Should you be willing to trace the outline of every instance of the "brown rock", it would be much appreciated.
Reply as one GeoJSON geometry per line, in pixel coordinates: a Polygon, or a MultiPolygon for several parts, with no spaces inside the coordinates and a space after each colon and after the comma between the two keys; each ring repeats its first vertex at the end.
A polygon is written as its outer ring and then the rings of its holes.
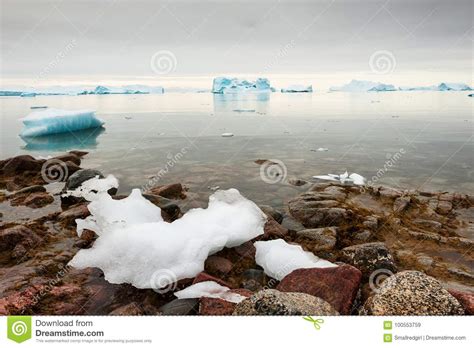
{"type": "Polygon", "coordinates": [[[205,269],[211,273],[223,274],[227,274],[228,273],[232,270],[233,266],[232,262],[229,260],[223,257],[212,255],[207,258],[207,259],[205,263],[205,269]]]}
{"type": "Polygon", "coordinates": [[[288,230],[282,226],[271,217],[269,216],[267,221],[264,226],[264,232],[262,240],[263,239],[268,239],[273,237],[277,237],[280,238],[285,236],[288,232],[288,230]]]}
{"type": "Polygon", "coordinates": [[[20,174],[26,172],[40,172],[43,164],[46,160],[37,160],[29,155],[20,155],[22,156],[17,156],[6,160],[3,164],[2,168],[4,175],[12,176],[16,174],[20,174]]]}
{"type": "Polygon", "coordinates": [[[466,314],[469,315],[474,315],[474,294],[472,293],[458,291],[453,289],[449,289],[448,292],[454,297],[455,297],[464,309],[466,314]]]}
{"type": "Polygon", "coordinates": [[[54,198],[52,196],[45,192],[36,192],[31,194],[30,194],[24,199],[23,204],[31,208],[40,208],[45,206],[54,202],[54,198]]]}
{"type": "Polygon", "coordinates": [[[395,199],[393,206],[393,210],[396,212],[400,213],[404,211],[408,206],[411,201],[411,198],[407,196],[403,196],[395,199]]]}
{"type": "Polygon", "coordinates": [[[192,284],[194,284],[207,281],[213,281],[223,286],[225,286],[229,288],[232,288],[232,286],[228,283],[223,280],[216,277],[214,277],[206,273],[202,272],[195,277],[192,284]]]}
{"type": "Polygon", "coordinates": [[[32,247],[36,245],[41,242],[41,238],[36,235],[33,231],[26,227],[21,225],[17,225],[0,231],[0,251],[13,250],[17,244],[21,244],[27,247],[32,247]]]}
{"type": "Polygon", "coordinates": [[[392,273],[397,271],[394,259],[390,252],[384,243],[380,242],[376,242],[372,243],[368,243],[350,246],[343,249],[341,257],[343,261],[348,263],[359,269],[363,273],[364,279],[370,277],[371,273],[377,270],[382,269],[392,273]]]}
{"type": "Polygon", "coordinates": [[[334,248],[336,244],[337,238],[337,227],[331,226],[333,227],[325,227],[313,229],[307,229],[299,231],[295,234],[299,237],[304,238],[311,241],[312,245],[312,251],[330,250],[334,248]]]}
{"type": "Polygon", "coordinates": [[[136,302],[132,302],[132,303],[127,304],[116,309],[109,313],[109,315],[125,316],[129,316],[142,315],[143,313],[142,309],[140,307],[136,302]]]}
{"type": "MultiPolygon", "coordinates": [[[[200,300],[199,314],[204,315],[232,315],[236,305],[236,303],[229,302],[222,299],[216,298],[202,297],[200,300]]],[[[245,289],[235,289],[231,291],[233,292],[246,297],[250,297],[253,293],[245,289]]]]}
{"type": "Polygon", "coordinates": [[[76,219],[83,219],[88,216],[90,215],[90,213],[87,207],[87,204],[79,204],[81,205],[74,206],[64,211],[58,216],[58,220],[61,221],[68,223],[72,223],[76,219]]]}
{"type": "Polygon", "coordinates": [[[175,184],[171,184],[159,186],[154,187],[149,190],[149,193],[161,196],[166,198],[173,199],[185,199],[186,197],[186,191],[183,187],[181,183],[173,183],[175,184]]]}
{"type": "Polygon", "coordinates": [[[289,292],[306,293],[322,299],[329,303],[341,314],[350,314],[353,304],[358,292],[359,287],[362,277],[362,273],[357,269],[349,265],[343,265],[338,267],[324,268],[299,269],[292,272],[283,279],[277,287],[278,291],[289,292]]]}
{"type": "Polygon", "coordinates": [[[53,159],[56,160],[66,163],[66,162],[70,162],[77,166],[80,166],[81,164],[81,158],[72,153],[67,153],[69,154],[66,154],[54,157],[53,159]]]}
{"type": "Polygon", "coordinates": [[[437,212],[440,214],[445,215],[449,213],[452,209],[453,207],[451,202],[449,201],[442,201],[440,200],[436,208],[436,212],[437,212]]]}
{"type": "Polygon", "coordinates": [[[253,259],[255,258],[256,250],[256,249],[252,242],[250,241],[234,248],[238,255],[244,258],[248,258],[253,259]]]}

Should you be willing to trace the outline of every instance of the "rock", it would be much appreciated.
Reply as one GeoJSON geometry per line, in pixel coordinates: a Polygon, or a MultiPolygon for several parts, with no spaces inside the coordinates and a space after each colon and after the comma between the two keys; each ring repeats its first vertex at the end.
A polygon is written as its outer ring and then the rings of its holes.
{"type": "Polygon", "coordinates": [[[90,152],[77,150],[73,150],[68,152],[70,153],[68,154],[72,154],[80,158],[81,158],[88,154],[90,152]]]}
{"type": "Polygon", "coordinates": [[[25,187],[8,196],[9,199],[13,198],[19,195],[26,194],[34,193],[39,192],[46,192],[46,188],[44,186],[40,185],[35,185],[31,186],[25,187]]]}
{"type": "Polygon", "coordinates": [[[216,277],[214,277],[206,273],[202,272],[195,277],[192,283],[193,284],[195,284],[201,282],[209,281],[213,281],[223,286],[225,286],[229,288],[232,288],[232,286],[228,283],[216,277]]]}
{"type": "Polygon", "coordinates": [[[303,186],[307,184],[308,182],[304,180],[293,178],[292,178],[288,180],[288,182],[290,185],[297,186],[303,186]]]}
{"type": "Polygon", "coordinates": [[[15,292],[6,297],[0,299],[0,315],[25,315],[32,314],[34,308],[38,303],[38,299],[41,298],[41,294],[45,291],[45,287],[42,285],[33,285],[21,291],[15,292]]]}
{"type": "Polygon", "coordinates": [[[161,196],[166,198],[173,199],[185,199],[186,197],[186,191],[183,187],[181,183],[175,183],[173,184],[163,185],[154,187],[149,190],[149,193],[161,196]]]}
{"type": "Polygon", "coordinates": [[[367,300],[362,309],[361,314],[390,316],[403,315],[460,315],[464,314],[464,310],[456,299],[446,290],[441,285],[437,280],[418,271],[403,271],[388,278],[382,283],[375,294],[367,300]]]}
{"type": "MultiPolygon", "coordinates": [[[[164,220],[168,222],[172,222],[182,216],[180,208],[173,200],[153,194],[148,193],[144,193],[142,196],[154,204],[161,208],[161,214],[164,220]]],[[[122,199],[128,196],[114,196],[114,199],[122,199]]]]}
{"type": "Polygon", "coordinates": [[[434,263],[434,262],[433,258],[429,257],[428,255],[422,254],[420,255],[418,255],[416,259],[417,263],[421,269],[426,270],[427,270],[431,269],[434,263]]]}
{"type": "Polygon", "coordinates": [[[380,187],[378,191],[378,192],[381,197],[390,198],[395,198],[399,197],[404,193],[400,191],[392,188],[386,187],[380,187]]]}
{"type": "Polygon", "coordinates": [[[266,282],[266,276],[264,272],[264,271],[257,269],[246,269],[242,274],[242,280],[241,287],[245,289],[247,289],[254,292],[257,291],[261,290],[264,286],[266,282]]]}
{"type": "MultiPolygon", "coordinates": [[[[92,169],[81,169],[76,171],[71,175],[67,179],[65,186],[62,191],[64,194],[66,191],[73,190],[77,188],[82,185],[82,183],[86,181],[96,177],[100,178],[104,178],[103,174],[100,171],[92,169]]],[[[70,196],[65,197],[61,196],[61,203],[64,205],[72,205],[81,202],[85,201],[83,198],[70,196]]],[[[117,191],[117,188],[112,188],[107,191],[111,195],[115,195],[117,191]]]]}
{"type": "Polygon", "coordinates": [[[444,201],[440,200],[437,205],[436,210],[439,214],[446,215],[450,213],[453,207],[451,202],[447,201],[444,201]]]}
{"type": "Polygon", "coordinates": [[[212,255],[210,256],[209,256],[205,262],[205,269],[211,273],[218,274],[226,274],[230,272],[233,268],[233,263],[229,260],[223,257],[212,255]]]}
{"type": "Polygon", "coordinates": [[[86,291],[79,286],[74,284],[66,284],[68,285],[54,286],[45,296],[41,301],[41,308],[43,308],[43,314],[56,315],[79,315],[84,313],[84,305],[89,298],[88,295],[88,291],[86,291]]]}
{"type": "Polygon", "coordinates": [[[378,228],[378,217],[376,216],[367,216],[363,222],[363,226],[372,230],[374,230],[378,228]]]}
{"type": "Polygon", "coordinates": [[[314,245],[312,245],[312,250],[315,251],[327,250],[331,250],[335,247],[337,240],[337,227],[333,226],[331,227],[326,227],[311,229],[307,229],[299,231],[295,234],[299,237],[311,240],[314,245]]]}
{"type": "Polygon", "coordinates": [[[288,232],[288,230],[282,226],[271,217],[268,217],[268,219],[264,226],[264,232],[263,236],[261,236],[257,237],[257,238],[265,240],[274,237],[280,238],[285,236],[288,232]]]}
{"type": "Polygon", "coordinates": [[[122,306],[116,309],[109,313],[109,315],[128,316],[142,315],[144,314],[142,310],[139,305],[135,302],[130,303],[122,306]]]}
{"type": "Polygon", "coordinates": [[[256,249],[252,242],[250,241],[249,241],[239,246],[235,247],[233,248],[240,257],[245,258],[255,259],[256,249]]]}
{"type": "Polygon", "coordinates": [[[358,292],[359,287],[362,277],[362,273],[357,269],[349,265],[340,265],[342,266],[327,268],[318,268],[298,269],[285,276],[276,289],[284,292],[305,293],[322,299],[332,305],[335,310],[342,314],[350,314],[353,304],[358,292]]]}
{"type": "Polygon", "coordinates": [[[33,247],[39,244],[43,240],[32,231],[26,227],[21,225],[17,225],[0,231],[0,251],[13,250],[17,244],[20,244],[27,248],[33,247]]]}
{"type": "Polygon", "coordinates": [[[411,198],[407,196],[403,196],[395,199],[393,206],[393,210],[398,213],[405,211],[411,201],[411,198]]]}
{"type": "Polygon", "coordinates": [[[376,242],[372,243],[368,243],[350,246],[342,249],[342,260],[361,270],[365,279],[366,279],[375,271],[379,269],[384,269],[390,272],[396,272],[397,268],[392,255],[384,243],[380,242],[376,242]]]}
{"type": "Polygon", "coordinates": [[[3,164],[0,169],[2,170],[4,174],[8,176],[12,176],[17,174],[21,174],[25,172],[33,172],[37,173],[41,171],[43,163],[47,161],[43,160],[37,160],[29,155],[21,155],[5,160],[3,164]]]}
{"type": "Polygon", "coordinates": [[[28,195],[23,202],[24,205],[29,207],[32,208],[40,208],[45,206],[54,202],[54,198],[52,196],[45,192],[37,192],[28,195]]]}
{"type": "Polygon", "coordinates": [[[77,247],[85,249],[90,247],[92,243],[97,237],[96,233],[92,230],[84,229],[79,240],[74,245],[77,247]]]}
{"type": "MultiPolygon", "coordinates": [[[[229,302],[222,299],[216,298],[202,297],[200,300],[199,313],[202,315],[232,315],[236,305],[236,303],[229,302]]],[[[237,293],[240,295],[247,297],[251,296],[253,293],[245,289],[235,289],[231,291],[237,293]]]]}
{"type": "Polygon", "coordinates": [[[276,210],[272,207],[267,205],[263,205],[259,208],[268,216],[270,216],[276,221],[280,224],[281,224],[283,220],[283,216],[280,212],[276,210]]]}
{"type": "Polygon", "coordinates": [[[272,289],[268,289],[260,291],[236,305],[233,315],[314,315],[318,316],[325,315],[338,315],[337,311],[327,302],[317,297],[302,293],[282,292],[272,289]]]}
{"type": "Polygon", "coordinates": [[[289,201],[288,206],[290,214],[303,224],[307,228],[311,228],[329,226],[339,225],[349,218],[349,213],[345,208],[334,207],[339,204],[336,200],[324,200],[326,197],[324,193],[308,192],[310,193],[305,193],[289,201]]]}
{"type": "Polygon", "coordinates": [[[372,237],[372,235],[371,231],[367,230],[361,230],[363,231],[358,231],[354,232],[353,237],[353,238],[355,241],[366,242],[372,237]]]}
{"type": "Polygon", "coordinates": [[[440,230],[442,228],[442,224],[440,222],[431,220],[421,219],[417,219],[413,220],[413,223],[422,227],[428,228],[436,230],[440,230]]]}
{"type": "Polygon", "coordinates": [[[66,154],[54,157],[53,159],[56,160],[66,163],[67,162],[71,162],[77,166],[80,166],[81,164],[81,158],[72,153],[67,153],[69,154],[66,154]]]}
{"type": "Polygon", "coordinates": [[[176,299],[160,307],[159,310],[163,315],[182,315],[197,314],[199,310],[199,299],[191,298],[189,299],[176,299]]]}
{"type": "Polygon", "coordinates": [[[75,219],[83,219],[90,215],[90,213],[87,207],[87,204],[81,204],[70,208],[64,211],[60,214],[58,216],[58,221],[66,222],[67,224],[71,223],[75,221],[75,219]]]}
{"type": "Polygon", "coordinates": [[[452,289],[448,289],[449,293],[457,299],[460,304],[461,304],[465,311],[465,314],[470,315],[474,315],[474,295],[473,293],[463,292],[456,290],[452,289]]]}

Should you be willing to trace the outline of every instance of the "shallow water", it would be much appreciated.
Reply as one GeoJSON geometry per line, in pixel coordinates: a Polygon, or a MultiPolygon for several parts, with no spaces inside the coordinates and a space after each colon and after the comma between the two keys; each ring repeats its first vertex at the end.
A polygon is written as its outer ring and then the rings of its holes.
{"type": "Polygon", "coordinates": [[[210,187],[236,187],[247,197],[259,203],[281,207],[285,201],[304,189],[290,185],[287,179],[296,178],[310,181],[312,175],[331,173],[356,172],[372,180],[395,187],[455,191],[474,194],[473,118],[472,99],[465,92],[394,92],[390,93],[368,93],[260,94],[224,96],[207,93],[171,93],[160,95],[48,96],[32,98],[1,97],[1,158],[26,153],[45,156],[80,148],[91,152],[83,162],[82,167],[98,168],[107,174],[112,173],[120,179],[120,191],[126,193],[133,187],[144,187],[181,181],[190,188],[189,207],[202,205],[212,191],[210,187]],[[30,107],[38,105],[69,109],[96,109],[99,117],[105,120],[105,130],[89,130],[78,133],[24,140],[17,136],[22,128],[19,119],[31,112],[30,107]],[[261,167],[253,162],[258,159],[269,159],[281,161],[282,165],[261,172],[261,167]],[[223,132],[232,132],[234,137],[221,137],[223,132]],[[315,150],[328,147],[328,152],[315,150]],[[385,164],[391,159],[392,166],[385,164]]]}

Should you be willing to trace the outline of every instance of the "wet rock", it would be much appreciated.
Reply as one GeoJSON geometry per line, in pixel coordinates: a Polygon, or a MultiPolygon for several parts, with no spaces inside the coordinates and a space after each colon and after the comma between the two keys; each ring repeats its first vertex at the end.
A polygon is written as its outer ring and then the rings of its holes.
{"type": "Polygon", "coordinates": [[[80,239],[74,245],[77,247],[85,249],[85,248],[89,248],[92,244],[93,240],[94,242],[97,237],[97,235],[94,231],[86,229],[82,232],[80,239]]]}
{"type": "Polygon", "coordinates": [[[357,269],[349,265],[343,265],[338,267],[324,268],[299,269],[292,272],[284,278],[282,280],[276,289],[284,292],[305,293],[322,299],[329,303],[341,314],[350,314],[353,304],[358,292],[359,287],[362,277],[362,273],[357,269]]]}
{"type": "Polygon", "coordinates": [[[70,153],[68,154],[72,154],[80,158],[81,158],[88,154],[90,152],[78,150],[73,150],[68,152],[70,153]]]}
{"type": "MultiPolygon", "coordinates": [[[[222,299],[216,298],[203,297],[200,299],[199,312],[202,315],[231,315],[235,309],[236,303],[229,302],[222,299]]],[[[231,291],[237,293],[242,296],[249,297],[253,293],[245,289],[235,289],[231,291]]]]}
{"type": "Polygon", "coordinates": [[[406,210],[411,201],[411,198],[407,196],[403,196],[395,199],[393,206],[393,210],[398,213],[400,213],[406,210]]]}
{"type": "Polygon", "coordinates": [[[21,225],[17,225],[0,231],[0,251],[12,250],[19,244],[23,245],[27,249],[36,246],[43,240],[32,231],[26,227],[21,225]]]}
{"type": "Polygon", "coordinates": [[[283,215],[278,211],[272,207],[267,205],[263,205],[259,207],[267,216],[271,216],[274,220],[280,224],[282,223],[283,219],[283,215]]]}
{"type": "Polygon", "coordinates": [[[254,259],[255,257],[256,252],[256,248],[255,247],[251,241],[250,241],[236,247],[233,247],[237,254],[243,258],[247,258],[254,259]]]}
{"type": "Polygon", "coordinates": [[[242,274],[242,280],[241,287],[245,289],[247,289],[253,292],[261,290],[265,285],[266,283],[266,279],[267,279],[265,274],[262,270],[256,269],[246,269],[242,274]]]}
{"type": "Polygon", "coordinates": [[[378,217],[376,216],[367,216],[363,222],[363,226],[372,230],[373,230],[377,229],[378,225],[378,217]]]}
{"type": "Polygon", "coordinates": [[[154,187],[149,190],[149,193],[171,199],[185,199],[186,197],[186,191],[183,187],[181,183],[175,183],[173,184],[163,185],[154,187]]]}
{"type": "Polygon", "coordinates": [[[307,228],[311,228],[329,226],[339,225],[347,219],[349,218],[349,213],[345,208],[334,207],[340,203],[334,200],[325,200],[320,196],[324,193],[305,193],[288,202],[289,211],[293,217],[303,224],[307,228]]]}
{"type": "Polygon", "coordinates": [[[421,254],[422,255],[418,255],[416,259],[417,263],[421,269],[426,270],[428,270],[432,268],[434,264],[434,262],[433,258],[432,258],[427,255],[421,254]]]}
{"type": "Polygon", "coordinates": [[[236,305],[233,315],[338,315],[337,311],[327,302],[317,297],[302,293],[282,292],[271,289],[260,291],[236,305]]]}
{"type": "Polygon", "coordinates": [[[46,192],[46,188],[44,186],[40,185],[35,185],[31,186],[25,187],[8,196],[9,199],[15,198],[15,197],[20,195],[33,193],[40,192],[46,192]]]}
{"type": "Polygon", "coordinates": [[[393,188],[385,187],[380,187],[378,191],[378,192],[381,197],[390,198],[395,198],[399,197],[404,193],[401,191],[393,188]]]}
{"type": "Polygon", "coordinates": [[[305,226],[295,219],[293,217],[289,216],[284,216],[282,221],[281,224],[283,227],[289,230],[294,231],[298,231],[306,228],[305,227],[305,226]]]}
{"type": "Polygon", "coordinates": [[[45,286],[41,285],[33,286],[35,285],[29,287],[22,291],[15,292],[8,296],[0,299],[0,315],[25,315],[33,313],[33,308],[37,305],[39,300],[42,296],[42,294],[45,290],[45,286]]]}
{"type": "MultiPolygon", "coordinates": [[[[61,193],[65,193],[70,190],[73,190],[81,186],[83,182],[91,179],[96,177],[100,178],[104,178],[103,174],[100,171],[92,169],[81,169],[76,171],[71,175],[69,176],[63,189],[61,193]]],[[[65,197],[61,196],[61,203],[64,205],[71,205],[85,201],[83,198],[70,196],[65,197]]],[[[113,195],[117,192],[117,188],[112,188],[107,192],[112,195],[113,195]]]]}
{"type": "Polygon", "coordinates": [[[144,314],[142,309],[140,307],[136,302],[132,302],[130,303],[122,306],[116,309],[109,313],[109,315],[125,316],[129,316],[142,315],[144,314]]]}
{"type": "Polygon", "coordinates": [[[288,230],[282,226],[271,217],[268,217],[268,219],[264,226],[264,232],[263,236],[260,236],[260,239],[268,239],[276,237],[279,238],[284,237],[288,232],[288,230]]]}
{"type": "Polygon", "coordinates": [[[445,243],[447,242],[447,238],[439,235],[435,233],[427,232],[422,232],[408,231],[409,236],[415,239],[420,240],[427,241],[431,241],[441,243],[445,243]]]}
{"type": "Polygon", "coordinates": [[[89,292],[74,284],[67,284],[59,286],[53,287],[44,297],[41,301],[41,307],[40,312],[41,314],[58,315],[77,315],[84,314],[85,309],[83,305],[88,301],[89,292]]]}
{"type": "Polygon", "coordinates": [[[451,202],[447,201],[439,201],[436,208],[436,212],[443,215],[446,215],[450,213],[453,207],[451,202]]]}
{"type": "Polygon", "coordinates": [[[361,242],[365,242],[369,241],[372,236],[372,235],[371,231],[367,230],[361,230],[363,231],[358,231],[354,232],[353,237],[354,240],[357,241],[361,242]]]}
{"type": "Polygon", "coordinates": [[[215,274],[225,274],[229,273],[233,269],[233,265],[231,261],[223,257],[212,255],[210,256],[209,256],[205,262],[205,269],[209,272],[215,274]]]}
{"type": "Polygon", "coordinates": [[[299,237],[311,240],[312,244],[311,247],[313,251],[331,250],[335,247],[337,240],[337,227],[333,226],[331,227],[326,227],[311,229],[307,229],[299,231],[295,234],[299,237]]]}
{"type": "Polygon", "coordinates": [[[30,194],[24,199],[23,204],[31,208],[40,208],[45,206],[54,202],[54,198],[50,195],[48,193],[42,192],[38,192],[30,194]]]}
{"type": "Polygon", "coordinates": [[[448,289],[449,293],[456,298],[463,308],[464,308],[465,314],[470,315],[474,315],[474,293],[463,292],[456,290],[452,289],[448,289]]]}
{"type": "Polygon", "coordinates": [[[418,271],[404,271],[387,278],[380,286],[376,294],[369,298],[364,305],[361,314],[376,315],[458,315],[464,314],[464,310],[456,299],[446,290],[441,285],[437,280],[418,271]]]}
{"type": "Polygon", "coordinates": [[[232,288],[232,286],[228,283],[221,279],[216,277],[214,277],[206,273],[202,272],[195,277],[192,283],[192,284],[196,284],[200,282],[211,281],[213,281],[223,286],[225,286],[229,288],[232,288]]]}
{"type": "Polygon", "coordinates": [[[395,273],[397,269],[392,255],[384,243],[380,242],[375,242],[373,243],[368,243],[356,245],[344,248],[341,256],[343,261],[348,263],[359,269],[363,274],[364,278],[368,278],[371,273],[379,269],[384,269],[395,273]]]}
{"type": "Polygon", "coordinates": [[[21,155],[6,160],[1,162],[0,168],[6,176],[12,176],[17,174],[21,174],[25,172],[32,172],[37,173],[41,171],[43,165],[46,160],[38,160],[29,155],[21,155]]]}
{"type": "Polygon", "coordinates": [[[81,158],[78,156],[72,153],[68,153],[68,154],[61,155],[54,157],[54,159],[65,163],[68,162],[70,162],[77,166],[80,166],[81,164],[81,158]]]}
{"type": "Polygon", "coordinates": [[[159,310],[163,315],[182,315],[197,314],[199,310],[199,299],[192,298],[190,299],[176,299],[160,307],[159,310]]]}
{"type": "Polygon", "coordinates": [[[422,227],[431,229],[435,230],[439,230],[442,228],[442,224],[440,222],[431,220],[421,219],[416,219],[412,222],[415,224],[422,227]]]}
{"type": "Polygon", "coordinates": [[[67,224],[73,223],[76,219],[83,219],[90,215],[90,213],[87,207],[87,204],[82,204],[70,208],[64,211],[60,214],[58,216],[58,221],[64,222],[67,224]]]}
{"type": "MultiPolygon", "coordinates": [[[[153,194],[148,193],[144,193],[142,196],[154,204],[161,208],[161,214],[164,220],[168,222],[172,222],[182,216],[180,208],[173,200],[153,194]]],[[[122,199],[128,196],[114,196],[114,199],[122,199]]]]}
{"type": "Polygon", "coordinates": [[[307,184],[308,182],[304,180],[293,178],[292,178],[288,180],[288,182],[290,185],[297,186],[303,186],[307,184]]]}

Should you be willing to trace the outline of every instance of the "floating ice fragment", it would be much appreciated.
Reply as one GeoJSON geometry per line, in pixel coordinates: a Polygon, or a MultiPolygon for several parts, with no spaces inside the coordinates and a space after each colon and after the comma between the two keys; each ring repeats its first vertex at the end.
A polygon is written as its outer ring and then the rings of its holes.
{"type": "Polygon", "coordinates": [[[61,196],[65,197],[72,196],[85,198],[87,201],[92,201],[98,198],[96,196],[106,192],[112,188],[118,188],[118,180],[113,175],[109,175],[105,178],[100,178],[97,176],[88,180],[84,181],[80,186],[73,190],[68,191],[61,196]]]}
{"type": "Polygon", "coordinates": [[[224,137],[232,137],[235,135],[232,133],[222,133],[221,136],[224,137]]]}
{"type": "Polygon", "coordinates": [[[301,246],[289,244],[281,239],[275,239],[277,240],[255,242],[254,245],[256,249],[256,263],[262,267],[267,275],[278,280],[282,280],[287,275],[296,269],[307,268],[318,268],[337,267],[337,265],[318,257],[312,253],[303,250],[301,246]]]}
{"type": "Polygon", "coordinates": [[[129,283],[138,288],[153,288],[155,283],[154,274],[161,269],[174,276],[160,281],[160,286],[165,287],[177,280],[194,277],[204,270],[204,263],[208,256],[226,247],[232,248],[263,234],[263,227],[267,219],[265,215],[256,204],[240,195],[236,189],[218,191],[209,197],[209,206],[205,209],[199,208],[190,210],[180,218],[171,223],[163,221],[160,208],[155,206],[143,197],[138,189],[134,189],[128,198],[116,201],[106,193],[95,196],[95,200],[87,206],[92,214],[85,220],[78,220],[78,231],[88,227],[99,235],[92,248],[79,251],[70,262],[71,266],[78,268],[95,267],[102,269],[106,280],[113,284],[129,283]]]}
{"type": "Polygon", "coordinates": [[[319,152],[326,152],[330,149],[327,148],[321,147],[316,150],[319,152]]]}
{"type": "Polygon", "coordinates": [[[31,137],[68,132],[76,131],[91,128],[101,127],[105,122],[95,116],[95,112],[91,110],[69,110],[47,109],[45,110],[32,112],[26,117],[21,119],[25,126],[20,135],[23,137],[31,137]]]}
{"type": "Polygon", "coordinates": [[[204,297],[217,298],[225,300],[229,302],[238,303],[244,300],[247,297],[231,292],[229,288],[221,285],[213,281],[206,281],[204,282],[200,282],[190,286],[180,291],[173,293],[178,299],[199,298],[204,297]]]}
{"type": "Polygon", "coordinates": [[[264,78],[258,78],[254,81],[250,81],[243,79],[232,78],[226,77],[216,77],[213,81],[213,85],[212,92],[215,93],[222,94],[233,93],[262,91],[265,92],[271,92],[272,90],[268,79],[264,78]]]}
{"type": "Polygon", "coordinates": [[[348,183],[352,183],[356,185],[365,185],[366,181],[366,179],[362,176],[356,173],[353,173],[349,175],[347,171],[344,173],[339,175],[335,174],[313,176],[313,178],[317,179],[333,181],[338,181],[342,183],[343,184],[348,183]]]}
{"type": "Polygon", "coordinates": [[[313,91],[312,85],[305,86],[303,85],[291,85],[286,88],[282,88],[281,91],[281,93],[312,93],[313,91]]]}

